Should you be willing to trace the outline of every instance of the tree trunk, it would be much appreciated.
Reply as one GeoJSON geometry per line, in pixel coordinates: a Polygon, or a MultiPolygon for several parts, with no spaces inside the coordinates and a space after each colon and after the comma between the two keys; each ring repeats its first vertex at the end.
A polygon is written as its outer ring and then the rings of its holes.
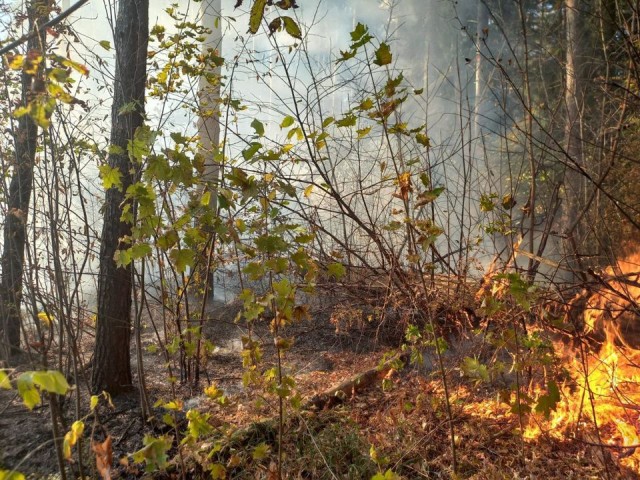
{"type": "MultiPolygon", "coordinates": [[[[2,275],[0,286],[0,357],[9,360],[20,351],[21,309],[27,219],[30,202],[38,132],[38,126],[28,114],[17,119],[18,126],[14,136],[15,142],[15,163],[8,192],[7,213],[4,226],[4,246],[1,259],[2,275]]],[[[47,22],[50,11],[49,1],[45,0],[34,0],[28,5],[29,31],[37,31],[38,27],[47,22]]],[[[36,84],[41,84],[42,66],[34,76],[23,71],[21,80],[22,96],[22,105],[26,105],[31,101],[36,90],[36,84]]],[[[45,39],[37,35],[27,42],[27,52],[42,55],[42,49],[45,39]]]]}
{"type": "Polygon", "coordinates": [[[118,267],[113,259],[116,251],[127,246],[124,242],[131,233],[131,224],[121,220],[126,189],[137,179],[127,150],[128,142],[133,139],[137,128],[143,126],[148,36],[148,0],[120,0],[115,30],[116,68],[114,82],[114,97],[112,111],[112,127],[110,141],[121,153],[109,154],[109,166],[121,172],[122,188],[110,188],[106,193],[100,254],[100,270],[98,282],[98,297],[96,342],[92,378],[92,391],[97,392],[105,390],[113,395],[130,388],[132,383],[130,356],[132,285],[131,266],[118,267]],[[126,113],[120,113],[124,106],[136,105],[126,109],[126,113]]]}
{"type": "MultiPolygon", "coordinates": [[[[199,85],[200,109],[200,117],[198,123],[198,127],[201,146],[200,152],[204,158],[204,179],[205,187],[211,191],[211,201],[210,206],[215,210],[217,199],[217,184],[220,174],[219,148],[220,138],[220,121],[219,123],[221,69],[211,64],[207,74],[201,77],[199,85]]],[[[201,5],[202,25],[210,30],[202,45],[203,54],[208,56],[208,50],[213,49],[220,56],[222,40],[221,21],[221,0],[205,0],[201,5]]]]}
{"type": "Polygon", "coordinates": [[[581,32],[580,27],[582,20],[578,11],[578,0],[565,0],[565,33],[566,37],[565,94],[566,115],[565,120],[565,148],[570,164],[564,176],[564,191],[565,189],[563,224],[565,231],[565,253],[572,269],[580,268],[579,254],[580,244],[582,240],[581,225],[575,223],[574,219],[578,217],[580,207],[583,203],[584,188],[582,174],[576,170],[577,166],[584,167],[580,121],[581,117],[583,85],[581,80],[580,53],[581,32]]]}
{"type": "MultiPolygon", "coordinates": [[[[207,63],[207,71],[200,78],[199,86],[200,114],[198,122],[198,130],[200,142],[199,154],[204,157],[204,170],[202,180],[202,190],[210,192],[210,199],[209,208],[215,213],[217,209],[217,201],[218,185],[220,177],[220,111],[221,69],[217,64],[217,58],[214,63],[210,59],[207,63]]],[[[201,9],[201,25],[209,30],[202,43],[201,49],[204,58],[221,57],[222,35],[221,0],[207,0],[202,2],[201,9]]],[[[215,245],[211,242],[199,261],[199,271],[197,276],[204,284],[204,288],[196,288],[197,293],[201,291],[205,293],[200,299],[200,321],[198,327],[201,332],[204,322],[204,315],[209,294],[214,287],[211,272],[211,259],[215,245]]],[[[194,381],[198,383],[200,375],[200,361],[195,361],[194,381]]],[[[201,340],[199,336],[197,347],[196,359],[200,358],[201,340]]],[[[213,235],[213,228],[208,228],[209,233],[213,235]]]]}
{"type": "Polygon", "coordinates": [[[474,87],[475,93],[474,100],[473,123],[473,138],[477,139],[482,133],[482,128],[486,123],[487,118],[486,111],[485,99],[487,87],[486,69],[484,56],[486,56],[486,42],[488,34],[489,12],[483,0],[479,0],[477,5],[476,48],[474,87]]]}

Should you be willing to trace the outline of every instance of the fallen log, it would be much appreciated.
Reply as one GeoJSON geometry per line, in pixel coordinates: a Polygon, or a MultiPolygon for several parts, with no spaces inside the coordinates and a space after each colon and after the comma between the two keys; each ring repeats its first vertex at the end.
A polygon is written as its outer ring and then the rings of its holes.
{"type": "Polygon", "coordinates": [[[393,357],[377,367],[366,371],[355,376],[326,391],[316,395],[307,401],[303,408],[310,410],[327,410],[345,402],[347,399],[352,398],[375,385],[380,384],[383,380],[388,379],[396,372],[404,367],[408,364],[410,355],[407,351],[401,354],[393,357]]]}

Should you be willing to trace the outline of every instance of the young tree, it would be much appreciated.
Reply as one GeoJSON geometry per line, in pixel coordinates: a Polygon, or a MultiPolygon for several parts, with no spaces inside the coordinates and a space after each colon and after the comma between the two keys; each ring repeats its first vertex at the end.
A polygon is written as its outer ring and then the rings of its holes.
{"type": "Polygon", "coordinates": [[[92,391],[104,390],[116,394],[129,388],[132,382],[130,360],[131,312],[132,298],[132,276],[131,265],[118,266],[113,257],[131,234],[131,223],[121,220],[127,188],[134,183],[137,176],[131,157],[129,144],[133,141],[137,129],[143,125],[144,117],[147,48],[149,35],[148,22],[148,0],[119,1],[114,38],[116,56],[110,149],[108,169],[118,172],[120,183],[107,190],[105,199],[100,254],[100,269],[98,283],[98,297],[96,343],[92,377],[92,391]]]}
{"type": "MultiPolygon", "coordinates": [[[[2,280],[0,284],[0,358],[9,359],[19,352],[20,342],[22,293],[27,220],[32,190],[33,173],[38,136],[38,125],[32,115],[21,115],[17,121],[17,128],[14,134],[15,144],[15,161],[8,193],[1,264],[2,268],[2,280]]],[[[29,19],[29,31],[35,33],[27,42],[27,60],[33,68],[23,67],[21,80],[22,106],[27,107],[30,102],[37,102],[40,95],[44,95],[43,64],[42,59],[45,36],[39,29],[48,19],[51,10],[52,2],[45,0],[32,0],[27,7],[27,15],[29,19]]]]}

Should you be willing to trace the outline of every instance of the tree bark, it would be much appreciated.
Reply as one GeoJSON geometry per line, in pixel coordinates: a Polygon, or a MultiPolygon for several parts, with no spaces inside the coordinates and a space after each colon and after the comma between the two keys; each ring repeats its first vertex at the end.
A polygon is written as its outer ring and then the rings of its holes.
{"type": "Polygon", "coordinates": [[[479,0],[477,7],[476,46],[475,72],[474,81],[474,87],[475,93],[474,100],[473,123],[473,138],[476,139],[482,135],[482,131],[487,119],[486,110],[486,97],[487,84],[485,60],[486,52],[486,42],[488,34],[489,12],[483,0],[479,0]]]}
{"type": "MultiPolygon", "coordinates": [[[[583,101],[583,92],[582,69],[580,64],[581,20],[578,8],[579,0],[565,0],[565,29],[566,41],[565,74],[565,106],[566,110],[564,140],[566,153],[572,163],[584,168],[582,141],[580,124],[583,101]]],[[[579,252],[583,235],[581,226],[574,223],[573,219],[577,218],[582,204],[585,189],[582,175],[571,165],[566,171],[564,178],[564,189],[565,193],[563,218],[565,251],[569,265],[572,269],[581,270],[579,252]],[[570,225],[574,226],[569,230],[570,225]]]]}
{"type": "MultiPolygon", "coordinates": [[[[17,129],[14,136],[15,142],[15,161],[8,193],[7,212],[4,227],[4,246],[1,259],[2,277],[0,284],[0,357],[9,360],[20,351],[21,311],[24,264],[24,255],[28,214],[32,189],[32,184],[38,133],[38,126],[29,115],[19,117],[17,129]]],[[[43,54],[42,48],[46,36],[39,32],[39,27],[47,22],[51,8],[48,0],[33,0],[28,4],[29,31],[37,33],[27,42],[28,55],[39,56],[43,54]]],[[[35,75],[23,71],[21,81],[22,106],[26,106],[38,93],[36,85],[42,83],[43,68],[41,65],[35,75]]]]}
{"type": "Polygon", "coordinates": [[[123,188],[110,188],[106,193],[100,254],[100,269],[98,283],[98,297],[96,342],[92,376],[92,391],[97,392],[104,390],[112,394],[117,394],[130,388],[132,384],[130,357],[132,282],[131,266],[118,267],[114,260],[115,251],[127,247],[126,240],[131,233],[131,223],[120,221],[127,188],[136,181],[135,168],[127,152],[128,142],[133,139],[137,128],[143,125],[145,93],[147,48],[149,35],[148,22],[149,0],[120,0],[115,30],[116,65],[114,83],[114,97],[112,111],[111,145],[119,147],[119,153],[111,153],[108,160],[110,167],[119,169],[123,188]],[[120,113],[124,106],[136,106],[124,109],[127,113],[120,113]]]}

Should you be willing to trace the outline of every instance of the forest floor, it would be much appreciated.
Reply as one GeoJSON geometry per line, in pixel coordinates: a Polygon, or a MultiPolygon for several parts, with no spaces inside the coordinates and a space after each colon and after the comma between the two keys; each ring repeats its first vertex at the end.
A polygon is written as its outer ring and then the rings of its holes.
{"type": "MultiPolygon", "coordinates": [[[[348,396],[335,408],[309,411],[289,409],[284,421],[283,468],[288,479],[366,479],[390,471],[385,478],[563,479],[640,478],[639,473],[621,463],[625,456],[636,454],[634,449],[604,449],[587,434],[557,436],[548,431],[533,438],[524,438],[523,416],[515,414],[499,398],[507,378],[475,383],[463,377],[459,367],[465,357],[481,352],[477,340],[460,336],[448,339],[451,347],[443,357],[451,405],[458,476],[452,475],[452,444],[442,380],[434,353],[424,352],[423,366],[410,366],[385,376],[384,389],[380,383],[348,396]]],[[[187,478],[212,478],[202,470],[212,467],[215,458],[225,466],[226,478],[275,478],[273,468],[276,451],[277,400],[256,388],[242,386],[241,336],[246,332],[233,322],[238,307],[218,305],[208,311],[212,322],[205,332],[219,347],[209,359],[198,390],[176,383],[175,392],[185,411],[193,408],[209,416],[209,422],[231,446],[216,456],[201,453],[215,445],[210,440],[182,445],[181,460],[174,444],[166,473],[145,474],[143,466],[132,461],[132,453],[142,448],[145,435],[176,435],[176,431],[161,422],[148,422],[142,418],[137,391],[113,399],[113,407],[101,406],[97,419],[88,414],[89,394],[80,381],[81,407],[86,417],[86,431],[99,442],[109,435],[112,440],[112,478],[182,478],[177,473],[184,465],[189,472],[187,478]],[[225,392],[227,401],[223,405],[204,396],[201,389],[212,383],[225,392]],[[250,432],[249,438],[232,445],[229,424],[237,431],[250,432]]],[[[330,312],[317,306],[310,318],[287,332],[296,342],[286,358],[286,369],[297,379],[295,388],[304,401],[379,364],[391,347],[373,326],[363,324],[337,331],[330,312]]],[[[0,467],[19,470],[32,478],[58,478],[49,411],[46,404],[28,412],[14,391],[0,391],[0,467]]],[[[149,348],[143,349],[147,388],[152,403],[174,399],[163,356],[149,348]]],[[[275,363],[275,348],[266,326],[253,330],[264,351],[263,369],[275,363]]],[[[85,441],[81,449],[85,452],[83,469],[88,478],[100,478],[93,465],[95,456],[85,441]]],[[[154,330],[147,325],[142,338],[144,348],[156,344],[154,330]]],[[[63,408],[69,424],[75,417],[74,401],[68,398],[63,408]]],[[[184,413],[176,413],[179,429],[186,429],[184,413]]],[[[168,410],[154,406],[156,420],[168,410]]],[[[77,476],[79,466],[76,461],[72,468],[77,476]]],[[[89,356],[90,341],[85,347],[89,356]]]]}

